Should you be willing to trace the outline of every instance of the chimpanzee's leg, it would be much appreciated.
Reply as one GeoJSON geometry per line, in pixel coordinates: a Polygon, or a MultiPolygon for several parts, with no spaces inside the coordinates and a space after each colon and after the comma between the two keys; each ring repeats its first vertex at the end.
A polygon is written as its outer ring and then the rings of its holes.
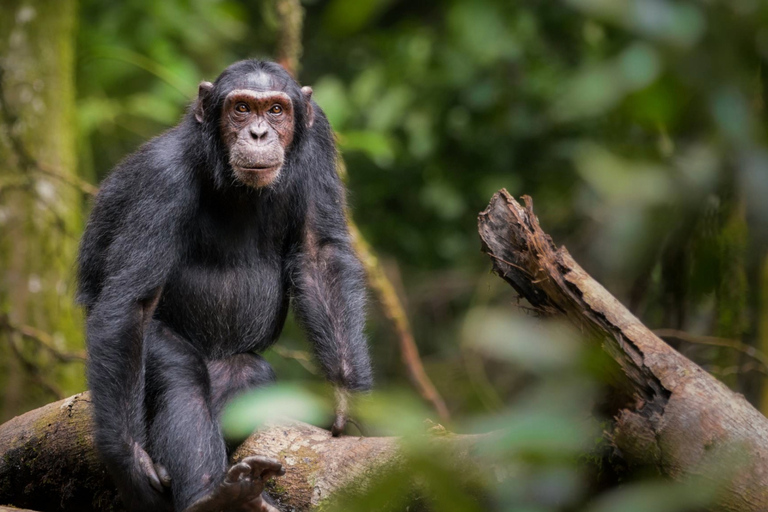
{"type": "MultiPolygon", "coordinates": [[[[233,398],[240,394],[259,387],[274,383],[276,379],[274,372],[270,364],[257,354],[243,353],[222,359],[209,361],[208,366],[211,385],[211,402],[215,415],[219,416],[228,402],[233,398]]],[[[231,454],[245,439],[244,437],[235,438],[228,435],[225,439],[227,447],[227,453],[231,454]]],[[[275,505],[272,500],[265,492],[262,498],[270,504],[275,505]]]]}
{"type": "Polygon", "coordinates": [[[265,362],[256,356],[248,355],[238,356],[215,363],[207,363],[202,355],[192,345],[159,322],[153,320],[147,331],[147,360],[146,381],[149,422],[149,452],[155,463],[164,465],[170,475],[174,506],[177,511],[183,511],[192,505],[193,510],[203,512],[219,510],[238,511],[265,511],[272,510],[261,497],[264,481],[283,472],[279,462],[264,457],[248,457],[227,471],[227,454],[218,421],[218,415],[226,399],[239,391],[267,381],[264,376],[271,376],[271,370],[265,374],[265,362]],[[209,375],[209,364],[214,371],[209,375]],[[212,376],[216,384],[212,386],[212,376]]]}
{"type": "Polygon", "coordinates": [[[187,341],[158,321],[152,321],[147,328],[145,339],[147,347],[146,389],[149,424],[149,453],[155,463],[165,466],[170,476],[174,507],[178,511],[183,510],[196,500],[208,493],[223,480],[228,466],[224,442],[210,402],[211,387],[206,363],[202,355],[187,341]]]}

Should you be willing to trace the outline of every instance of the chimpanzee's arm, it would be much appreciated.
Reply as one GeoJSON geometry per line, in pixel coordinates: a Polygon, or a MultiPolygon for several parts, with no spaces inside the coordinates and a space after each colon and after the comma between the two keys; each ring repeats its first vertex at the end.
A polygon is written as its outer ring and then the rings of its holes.
{"type": "MultiPolygon", "coordinates": [[[[144,411],[144,327],[151,318],[167,277],[178,261],[182,252],[183,224],[195,202],[192,186],[182,174],[163,170],[150,171],[136,167],[150,163],[145,159],[135,158],[125,163],[105,184],[87,231],[98,230],[107,225],[112,232],[95,236],[85,233],[81,250],[80,264],[97,260],[88,256],[89,251],[103,250],[103,243],[92,248],[93,240],[110,240],[103,262],[103,268],[96,273],[102,276],[98,295],[87,306],[87,339],[89,354],[88,379],[93,401],[97,445],[101,454],[122,477],[139,478],[142,471],[153,480],[157,480],[152,464],[144,449],[146,430],[144,411]]],[[[81,276],[88,275],[87,269],[81,269],[81,276]]]]}
{"type": "MultiPolygon", "coordinates": [[[[343,189],[332,167],[323,178],[314,184],[305,219],[302,243],[294,276],[294,306],[299,320],[304,325],[327,378],[339,388],[340,393],[338,407],[344,416],[344,390],[361,391],[370,389],[372,382],[372,374],[366,339],[364,333],[366,293],[362,266],[353,251],[345,219],[343,189]]],[[[336,426],[334,434],[340,429],[336,426]]]]}

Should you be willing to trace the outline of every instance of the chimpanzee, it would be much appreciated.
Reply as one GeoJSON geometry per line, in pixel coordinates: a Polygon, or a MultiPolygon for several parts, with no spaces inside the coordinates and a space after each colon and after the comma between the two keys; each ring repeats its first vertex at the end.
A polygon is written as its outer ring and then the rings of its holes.
{"type": "Polygon", "coordinates": [[[338,436],[345,427],[348,392],[369,390],[373,379],[363,330],[365,293],[362,267],[353,252],[346,225],[344,191],[336,172],[336,148],[328,121],[312,98],[312,88],[299,86],[282,67],[272,62],[245,60],[228,67],[214,83],[201,82],[197,100],[178,126],[150,141],[116,167],[102,185],[80,246],[78,299],[86,311],[89,358],[88,379],[92,394],[96,447],[111,472],[127,508],[134,511],[275,511],[263,491],[263,481],[283,473],[279,461],[252,456],[228,469],[226,446],[218,422],[223,406],[234,394],[274,381],[273,369],[259,354],[277,341],[290,303],[306,331],[327,378],[337,387],[337,406],[332,432],[338,436]]]}

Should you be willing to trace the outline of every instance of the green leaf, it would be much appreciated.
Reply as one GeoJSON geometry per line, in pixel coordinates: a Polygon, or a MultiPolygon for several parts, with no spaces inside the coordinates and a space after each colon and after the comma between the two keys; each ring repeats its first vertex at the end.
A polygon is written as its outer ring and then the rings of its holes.
{"type": "Polygon", "coordinates": [[[326,417],[327,405],[321,399],[305,390],[294,385],[283,384],[271,386],[253,391],[238,397],[228,404],[222,416],[222,425],[225,435],[235,437],[245,437],[266,423],[282,420],[289,418],[310,423],[316,423],[326,417]]]}

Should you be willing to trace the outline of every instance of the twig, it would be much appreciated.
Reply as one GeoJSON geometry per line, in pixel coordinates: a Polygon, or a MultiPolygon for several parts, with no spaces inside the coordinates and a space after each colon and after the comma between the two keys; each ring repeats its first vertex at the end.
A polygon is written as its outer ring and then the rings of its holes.
{"type": "Polygon", "coordinates": [[[758,362],[751,362],[741,365],[737,365],[724,367],[716,366],[707,366],[706,369],[712,373],[721,377],[737,374],[745,374],[754,371],[764,375],[768,375],[768,369],[758,362]]]}
{"type": "Polygon", "coordinates": [[[179,93],[187,102],[195,97],[191,95],[197,89],[173,73],[165,66],[154,60],[142,54],[123,48],[106,46],[97,49],[94,53],[86,57],[86,62],[92,60],[105,59],[114,60],[132,65],[154,76],[179,93]]]}
{"type": "Polygon", "coordinates": [[[67,184],[76,188],[86,195],[95,196],[98,192],[99,188],[80,178],[75,175],[69,176],[50,166],[40,163],[35,163],[35,170],[41,173],[55,178],[67,184]]]}
{"type": "Polygon", "coordinates": [[[10,331],[8,336],[9,340],[8,345],[16,358],[22,365],[27,372],[38,385],[43,388],[58,399],[63,398],[64,394],[55,385],[50,382],[42,375],[41,370],[37,365],[26,357],[19,346],[18,341],[19,333],[10,331]]]}
{"type": "Polygon", "coordinates": [[[653,331],[656,335],[665,340],[671,338],[677,339],[689,343],[730,348],[746,355],[754,359],[762,365],[763,368],[762,373],[768,373],[768,357],[761,351],[740,341],[731,339],[711,336],[704,336],[694,335],[683,331],[672,329],[658,329],[653,331]]]}
{"type": "Polygon", "coordinates": [[[393,326],[398,338],[402,360],[407,370],[410,381],[424,399],[434,407],[442,421],[448,421],[450,414],[443,399],[436,389],[425,371],[412,334],[407,316],[394,288],[369,245],[360,233],[356,225],[350,221],[349,227],[357,255],[361,259],[367,275],[369,285],[376,296],[384,314],[393,326]]]}
{"type": "Polygon", "coordinates": [[[76,352],[72,353],[62,351],[55,346],[55,342],[52,336],[48,333],[27,325],[19,325],[12,323],[5,313],[0,316],[0,327],[7,331],[17,333],[27,339],[31,340],[50,353],[57,359],[62,362],[86,362],[86,357],[84,352],[76,352]]]}

